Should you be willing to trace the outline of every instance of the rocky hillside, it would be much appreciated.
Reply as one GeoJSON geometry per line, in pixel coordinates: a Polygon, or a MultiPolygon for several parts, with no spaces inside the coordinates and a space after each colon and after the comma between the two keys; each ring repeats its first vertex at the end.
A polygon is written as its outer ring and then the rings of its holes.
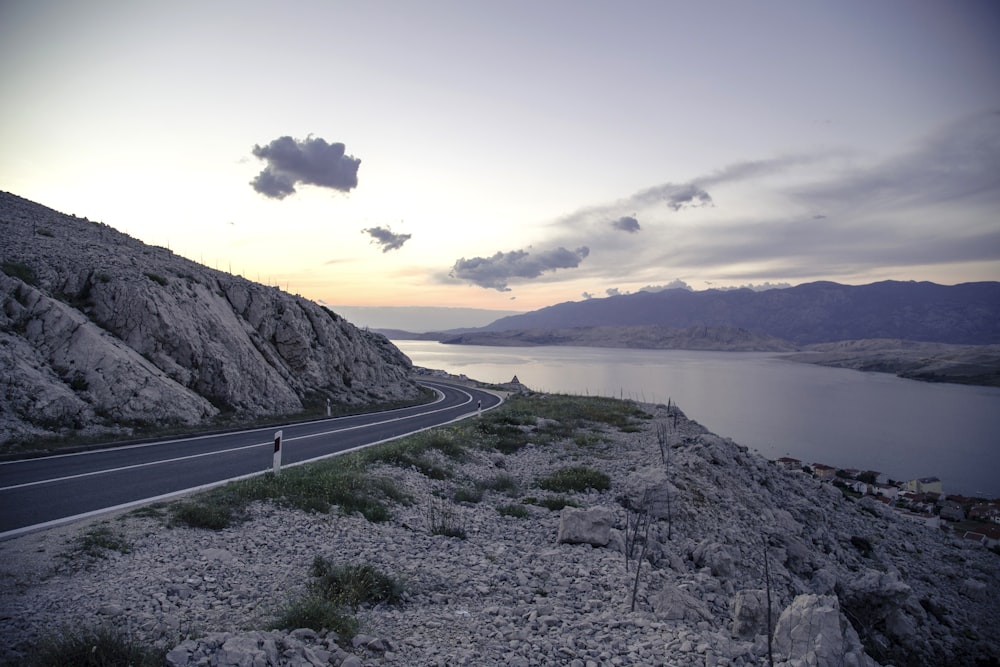
{"type": "Polygon", "coordinates": [[[338,315],[308,300],[191,262],[163,248],[148,246],[101,223],[62,214],[8,193],[0,193],[0,374],[4,383],[0,401],[0,444],[83,431],[92,434],[128,433],[133,427],[203,423],[221,414],[252,416],[296,413],[308,404],[331,401],[352,404],[413,398],[419,390],[409,378],[410,361],[383,336],[357,329],[338,315]]]}
{"type": "Polygon", "coordinates": [[[428,477],[412,465],[378,465],[373,471],[409,496],[410,502],[393,505],[391,519],[374,525],[360,515],[310,513],[270,504],[254,504],[249,522],[219,531],[165,526],[155,510],[0,543],[0,631],[7,641],[0,657],[12,663],[56,628],[106,623],[128,629],[137,640],[170,648],[167,664],[177,667],[200,665],[399,666],[422,665],[519,665],[732,667],[769,664],[768,636],[775,664],[784,667],[887,664],[926,667],[996,665],[1000,655],[996,628],[1000,626],[1000,557],[983,546],[905,519],[870,499],[859,502],[801,472],[791,472],[685,418],[675,406],[642,406],[649,414],[620,429],[545,408],[556,399],[538,394],[503,417],[485,414],[454,440],[465,448],[450,458],[437,450],[424,468],[447,472],[428,477]],[[358,610],[359,634],[351,639],[313,630],[271,631],[282,608],[305,595],[316,556],[347,565],[369,565],[401,582],[404,597],[398,605],[367,605],[358,610]],[[600,471],[609,477],[609,489],[555,494],[541,486],[540,479],[571,465],[600,471]],[[83,569],[62,557],[99,529],[123,540],[83,569]],[[485,434],[517,417],[525,446],[492,449],[485,434]],[[443,518],[465,537],[448,537],[436,530],[443,518]],[[572,503],[563,509],[546,509],[554,499],[572,503]],[[472,488],[493,489],[470,497],[472,488]]]}

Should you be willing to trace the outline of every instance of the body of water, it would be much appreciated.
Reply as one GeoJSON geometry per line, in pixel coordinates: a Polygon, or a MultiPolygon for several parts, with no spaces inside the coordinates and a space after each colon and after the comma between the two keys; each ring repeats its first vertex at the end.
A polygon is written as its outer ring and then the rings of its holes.
{"type": "Polygon", "coordinates": [[[549,392],[620,397],[665,404],[670,397],[689,416],[713,432],[732,439],[772,459],[784,456],[841,467],[877,470],[896,480],[933,476],[941,478],[946,493],[1000,497],[1000,389],[913,381],[886,374],[831,368],[788,361],[772,353],[711,352],[568,347],[539,347],[523,348],[445,345],[435,342],[399,340],[393,342],[419,366],[441,369],[485,382],[506,383],[516,375],[528,388],[549,392]]]}

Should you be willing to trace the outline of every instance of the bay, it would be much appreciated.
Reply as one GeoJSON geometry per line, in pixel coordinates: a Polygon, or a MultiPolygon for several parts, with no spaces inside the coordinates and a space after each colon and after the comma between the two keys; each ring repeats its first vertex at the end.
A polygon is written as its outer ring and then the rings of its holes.
{"type": "Polygon", "coordinates": [[[775,459],[783,456],[839,467],[878,471],[897,481],[932,476],[941,478],[946,493],[1000,498],[1000,389],[907,380],[892,375],[831,368],[789,361],[774,353],[755,353],[565,347],[531,347],[525,348],[445,345],[431,341],[395,340],[395,344],[418,366],[444,370],[485,382],[504,383],[516,377],[531,389],[547,392],[618,397],[654,403],[673,401],[690,417],[710,430],[775,459]]]}

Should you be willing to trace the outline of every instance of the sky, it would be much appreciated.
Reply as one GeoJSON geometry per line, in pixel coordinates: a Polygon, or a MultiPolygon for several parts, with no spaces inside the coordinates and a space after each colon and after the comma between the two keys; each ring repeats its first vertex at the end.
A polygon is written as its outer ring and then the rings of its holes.
{"type": "Polygon", "coordinates": [[[632,1],[350,2],[0,0],[0,188],[58,210],[96,220],[197,261],[330,304],[361,307],[422,306],[527,311],[556,303],[649,289],[767,287],[826,280],[858,285],[888,279],[954,283],[1000,279],[1000,5],[993,0],[632,1]]]}

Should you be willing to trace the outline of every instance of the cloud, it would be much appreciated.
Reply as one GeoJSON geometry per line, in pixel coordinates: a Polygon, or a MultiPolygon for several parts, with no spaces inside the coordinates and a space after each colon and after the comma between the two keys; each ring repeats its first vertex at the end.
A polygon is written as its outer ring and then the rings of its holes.
{"type": "Polygon", "coordinates": [[[714,288],[723,291],[730,291],[743,289],[747,289],[758,292],[768,291],[774,289],[783,289],[792,287],[791,283],[786,282],[778,283],[773,283],[766,281],[765,282],[757,284],[750,283],[738,286],[729,286],[714,288]]]}
{"type": "Polygon", "coordinates": [[[665,202],[667,206],[675,212],[687,208],[714,206],[713,200],[707,191],[693,181],[689,183],[667,183],[645,189],[634,194],[625,201],[635,206],[647,206],[665,202]]]}
{"type": "Polygon", "coordinates": [[[341,143],[327,143],[324,139],[310,136],[300,142],[289,136],[282,136],[263,146],[255,145],[252,151],[253,155],[267,162],[267,166],[250,183],[256,191],[270,198],[282,199],[296,192],[295,186],[300,183],[328,188],[347,193],[358,185],[357,174],[361,160],[345,154],[345,145],[341,143]]]}
{"type": "Polygon", "coordinates": [[[692,184],[675,193],[667,198],[667,205],[675,211],[679,211],[683,208],[689,207],[710,206],[714,205],[711,197],[708,192],[692,184]]]}
{"type": "Polygon", "coordinates": [[[859,168],[854,166],[837,178],[799,188],[792,193],[814,209],[861,208],[898,209],[902,207],[920,207],[942,203],[950,204],[961,200],[1000,201],[1000,112],[993,111],[961,119],[934,132],[907,153],[871,166],[859,168]]]}
{"type": "Polygon", "coordinates": [[[611,223],[612,227],[616,229],[630,233],[637,233],[640,229],[640,225],[636,218],[632,216],[624,216],[611,223]]]}
{"type": "Polygon", "coordinates": [[[590,253],[589,247],[583,246],[571,251],[563,247],[537,253],[532,253],[525,250],[516,250],[508,252],[498,252],[491,257],[462,258],[456,261],[449,275],[453,278],[470,282],[484,288],[494,289],[501,292],[509,291],[508,282],[512,279],[533,279],[545,273],[559,269],[576,268],[590,253]]]}
{"type": "Polygon", "coordinates": [[[692,291],[692,287],[684,281],[678,278],[665,285],[649,285],[639,288],[638,292],[659,292],[670,289],[682,289],[692,291]]]}
{"type": "Polygon", "coordinates": [[[386,227],[363,228],[362,233],[366,233],[372,237],[372,243],[378,244],[382,246],[382,252],[385,253],[391,250],[397,250],[401,248],[405,242],[411,238],[412,234],[399,234],[392,232],[390,228],[386,227]]]}

